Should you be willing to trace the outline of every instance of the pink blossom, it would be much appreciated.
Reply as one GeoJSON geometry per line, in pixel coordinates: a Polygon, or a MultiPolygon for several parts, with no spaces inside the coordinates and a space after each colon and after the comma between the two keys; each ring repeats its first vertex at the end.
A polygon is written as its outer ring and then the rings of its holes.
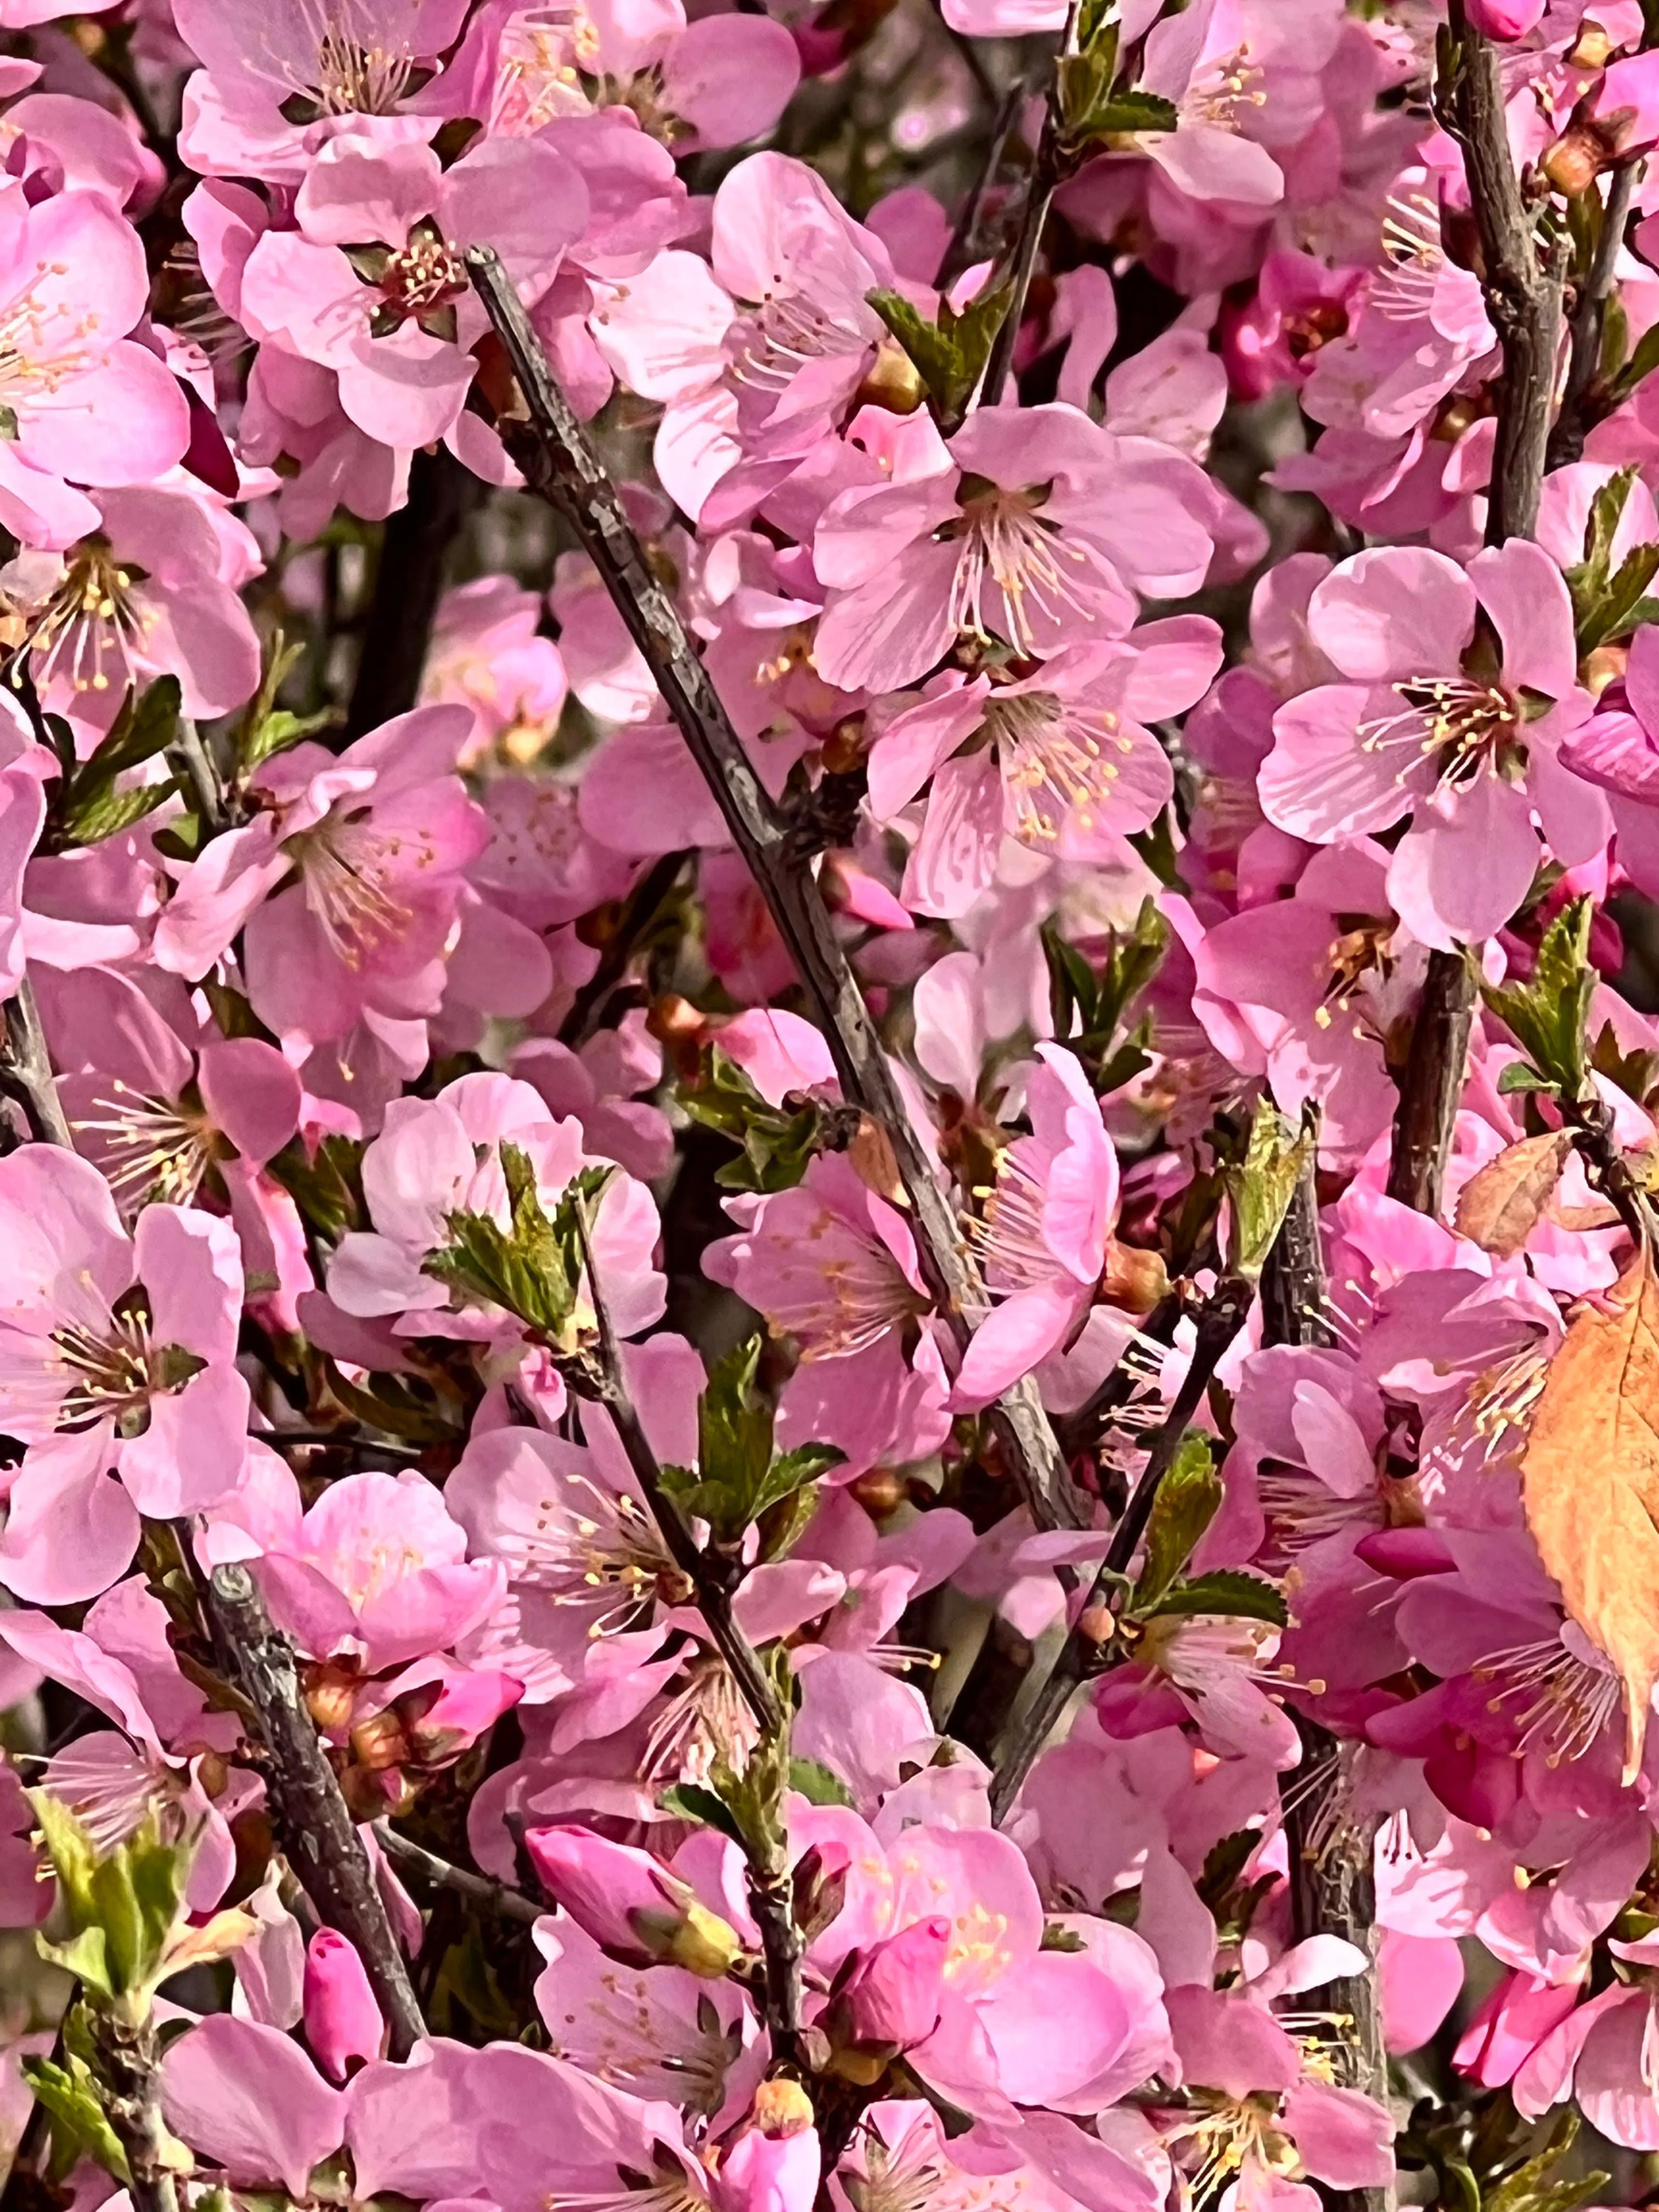
{"type": "Polygon", "coordinates": [[[1135,618],[1134,592],[1176,598],[1198,588],[1212,560],[1211,509],[1201,474],[1188,459],[1147,440],[1114,438],[1074,409],[1058,404],[1036,409],[988,408],[975,414],[947,446],[922,428],[893,479],[843,491],[826,509],[814,537],[814,564],[830,591],[812,652],[819,672],[843,690],[896,688],[928,673],[959,635],[1002,639],[1023,653],[1052,654],[1062,643],[1125,635],[1135,618]]]}
{"type": "Polygon", "coordinates": [[[1308,610],[1310,636],[1345,678],[1294,698],[1274,714],[1275,748],[1261,772],[1262,805],[1277,826],[1316,843],[1384,830],[1409,814],[1412,823],[1388,867],[1389,902],[1421,942],[1443,947],[1491,934],[1521,905],[1540,861],[1534,811],[1557,860],[1571,866],[1600,848],[1608,828],[1605,802],[1557,758],[1561,738],[1586,718],[1589,702],[1578,687],[1571,602],[1559,571],[1534,545],[1517,541],[1477,556],[1467,570],[1433,551],[1378,550],[1345,561],[1315,591],[1308,610]],[[1501,652],[1494,666],[1477,641],[1477,614],[1490,623],[1501,652]]]}
{"type": "Polygon", "coordinates": [[[385,2027],[359,1954],[348,1939],[330,1929],[318,1929],[307,1947],[303,2002],[306,2039],[322,2069],[336,2082],[344,2081],[357,2067],[380,2056],[385,2027]]]}
{"type": "Polygon", "coordinates": [[[0,1544],[0,1581],[22,1599],[56,1604],[94,1595],[120,1575],[137,1547],[140,1514],[165,1518],[198,1511],[235,1489],[242,1476],[249,1397],[234,1362],[243,1287],[240,1251],[229,1224],[185,1207],[150,1206],[130,1239],[97,1170],[75,1156],[42,1146],[21,1148],[0,1163],[0,1212],[10,1261],[0,1314],[0,1419],[29,1449],[11,1488],[9,1520],[0,1544]]]}

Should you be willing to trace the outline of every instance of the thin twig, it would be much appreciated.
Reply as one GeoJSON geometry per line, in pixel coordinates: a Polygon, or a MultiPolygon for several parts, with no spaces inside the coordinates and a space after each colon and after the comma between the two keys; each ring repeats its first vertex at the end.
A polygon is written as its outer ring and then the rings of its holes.
{"type": "Polygon", "coordinates": [[[1087,1632],[1083,1625],[1109,1602],[1127,1570],[1147,1527],[1159,1489],[1205,1397],[1219,1361],[1243,1324],[1254,1296],[1251,1286],[1238,1277],[1224,1276],[1196,1316],[1196,1338],[1191,1363],[1170,1412],[1151,1441],[1148,1456],[1106,1553],[1047,1680],[1038,1686],[997,1765],[990,1797],[994,1820],[1000,1826],[1013,1805],[1030,1768],[1079,1686],[1104,1669],[1100,1663],[1100,1638],[1087,1632]]]}
{"type": "Polygon", "coordinates": [[[1651,1258],[1659,1258],[1659,1224],[1650,1199],[1628,1164],[1615,1134],[1612,1110],[1597,1097],[1580,1102],[1561,1100],[1561,1114],[1584,1161],[1592,1186],[1613,1206],[1639,1253],[1644,1246],[1651,1258]]]}
{"type": "Polygon", "coordinates": [[[386,1857],[401,1869],[415,1873],[434,1887],[445,1889],[480,1905],[495,1917],[530,1924],[544,1917],[546,1908],[505,1883],[457,1866],[395,1830],[386,1819],[373,1823],[374,1832],[386,1857]]]}
{"type": "Polygon", "coordinates": [[[640,939],[655,918],[680,876],[689,855],[676,851],[657,860],[625,897],[616,915],[614,926],[600,949],[599,961],[592,977],[578,989],[559,1031],[560,1042],[574,1048],[587,1041],[596,1030],[613,992],[623,981],[640,939]]]}
{"type": "Polygon", "coordinates": [[[230,1563],[216,1568],[205,1580],[204,1603],[218,1656],[258,1713],[265,1752],[264,1777],[274,1822],[290,1863],[325,1923],[349,1939],[358,1952],[389,2029],[392,2057],[403,2059],[426,2033],[410,1975],[368,1858],[303,1698],[292,1646],[275,1628],[258,1587],[246,1566],[230,1563]]]}
{"type": "MultiPolygon", "coordinates": [[[[1562,318],[1563,277],[1554,252],[1540,243],[1510,149],[1502,77],[1497,52],[1468,22],[1463,0],[1448,0],[1450,41],[1455,59],[1451,82],[1439,88],[1443,117],[1462,145],[1482,262],[1486,307],[1500,343],[1503,365],[1497,386],[1497,426],[1485,537],[1489,546],[1534,534],[1546,466],[1562,318]]],[[[1459,1101],[1478,988],[1472,964],[1460,953],[1437,950],[1431,954],[1402,1084],[1388,1184],[1389,1194],[1419,1211],[1437,1216],[1459,1101]]]]}
{"type": "Polygon", "coordinates": [[[1570,344],[1567,368],[1556,421],[1547,447],[1547,466],[1553,470],[1580,460],[1586,437],[1597,417],[1592,392],[1600,363],[1607,311],[1633,197],[1643,164],[1632,161],[1613,172],[1610,179],[1592,263],[1569,320],[1570,344]]]}
{"type": "MultiPolygon", "coordinates": [[[[963,1346],[988,1301],[951,1206],[912,1123],[877,1029],[854,976],[811,870],[799,864],[789,821],[764,791],[672,598],[653,570],[604,465],[550,370],[545,354],[494,251],[473,246],[466,257],[474,283],[510,358],[529,419],[501,418],[497,428],[529,484],[567,516],[597,568],[715,799],[793,962],[827,1038],[844,1097],[884,1125],[891,1143],[924,1273],[945,1324],[963,1346]]],[[[1036,1385],[1028,1377],[1000,1399],[991,1416],[1006,1457],[1039,1527],[1081,1526],[1083,1516],[1036,1385]]]]}
{"type": "Polygon", "coordinates": [[[623,1376],[617,1347],[599,1284],[585,1202],[578,1196],[574,1209],[587,1276],[589,1301],[594,1312],[599,1401],[611,1419],[644,1498],[673,1562],[691,1586],[692,1599],[756,1723],[764,1735],[779,1735],[787,1722],[757,1653],[734,1620],[732,1607],[732,1582],[725,1563],[699,1546],[678,1504],[664,1486],[661,1468],[644,1430],[623,1376]]]}
{"type": "Polygon", "coordinates": [[[995,112],[988,140],[974,185],[961,202],[951,236],[935,276],[935,284],[946,291],[979,258],[986,205],[1001,169],[1029,94],[1024,81],[1017,81],[1002,96],[995,112]]]}
{"type": "MultiPolygon", "coordinates": [[[[678,1504],[664,1488],[661,1469],[628,1391],[595,1261],[586,1201],[578,1194],[573,1206],[595,1320],[600,1399],[616,1427],[632,1470],[672,1557],[692,1587],[693,1601],[765,1742],[787,1753],[791,1721],[757,1654],[733,1617],[731,1596],[743,1570],[698,1546],[678,1504]]],[[[761,1938],[765,1986],[765,2014],[775,2058],[795,2063],[802,2021],[804,1936],[795,1919],[792,1879],[780,1832],[778,1842],[770,1848],[744,1836],[750,1910],[761,1938]]]]}
{"type": "Polygon", "coordinates": [[[72,1149],[72,1135],[58,1093],[41,1022],[30,981],[26,975],[4,1008],[4,1036],[0,1043],[0,1088],[17,1100],[27,1121],[31,1136],[36,1140],[72,1149]]]}
{"type": "MultiPolygon", "coordinates": [[[[1297,1723],[1304,1749],[1302,1763],[1280,1782],[1294,1935],[1298,1941],[1316,1934],[1333,1934],[1374,1956],[1373,1825],[1324,1817],[1342,1782],[1340,1747],[1320,1723],[1298,1714],[1297,1723]],[[1333,1831],[1316,1845],[1313,1838],[1328,1827],[1333,1831]]],[[[1261,1285],[1264,1344],[1328,1347],[1334,1342],[1316,1188],[1316,1150],[1311,1144],[1265,1271],[1261,1285]]],[[[1340,2086],[1360,2089],[1387,2106],[1389,2079],[1376,1975],[1373,1971],[1332,1984],[1328,2003],[1337,2016],[1345,2077],[1340,2086]]],[[[1393,2193],[1384,2189],[1327,2190],[1322,2193],[1333,2212],[1387,2212],[1393,2193]]]]}
{"type": "Polygon", "coordinates": [[[994,406],[1000,402],[1011,374],[1029,292],[1054,192],[1067,173],[1060,103],[1061,64],[1076,51],[1082,14],[1082,0],[1072,0],[1064,30],[1055,53],[1045,110],[1010,270],[1011,296],[988,361],[978,396],[978,404],[994,406]]]}
{"type": "Polygon", "coordinates": [[[415,706],[450,546],[481,493],[478,479],[441,447],[434,453],[416,453],[411,463],[408,498],[386,523],[344,733],[351,740],[415,706]]]}
{"type": "Polygon", "coordinates": [[[172,2141],[162,2115],[160,2042],[153,2014],[140,2021],[122,2015],[112,2005],[88,2006],[87,2018],[106,2118],[125,2155],[130,2179],[130,2197],[136,2212],[179,2212],[177,2167],[169,2162],[169,2152],[179,2156],[179,2147],[172,2141]]]}
{"type": "Polygon", "coordinates": [[[216,834],[228,826],[224,794],[218,772],[207,745],[193,718],[180,715],[175,741],[165,750],[167,760],[189,792],[196,810],[209,833],[216,834]]]}

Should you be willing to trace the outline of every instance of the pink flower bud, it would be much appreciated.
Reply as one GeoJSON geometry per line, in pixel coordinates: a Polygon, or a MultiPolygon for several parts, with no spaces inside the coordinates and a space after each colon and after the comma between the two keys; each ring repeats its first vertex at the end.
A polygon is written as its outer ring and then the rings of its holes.
{"type": "Polygon", "coordinates": [[[721,1978],[742,1954],[742,1943],[728,1923],[700,1903],[693,1891],[641,1850],[616,1844],[580,1827],[551,1827],[529,1832],[524,1844],[544,1889],[602,1948],[621,1960],[635,1965],[670,1963],[707,1978],[721,1978]]]}
{"type": "Polygon", "coordinates": [[[516,1678],[501,1672],[447,1668],[444,1679],[412,1692],[397,1702],[413,1762],[425,1768],[441,1767],[455,1760],[523,1696],[523,1686],[516,1678]]]}
{"type": "Polygon", "coordinates": [[[1458,2071],[1487,2089],[1509,2084],[1535,2046],[1575,2009],[1580,1992],[1577,1981],[1554,1986],[1530,1974],[1514,1970],[1498,1984],[1474,2014],[1454,2051],[1453,2063],[1458,2071]]]}
{"type": "Polygon", "coordinates": [[[319,2067],[335,2081],[343,2083],[356,2067],[381,2056],[385,2025],[360,1956],[348,1938],[330,1929],[319,1929],[312,1937],[307,1952],[303,1987],[303,2023],[307,2040],[319,2067]]]}
{"type": "Polygon", "coordinates": [[[1547,0],[1466,0],[1466,12],[1470,27],[1492,40],[1508,41],[1523,37],[1537,25],[1545,12],[1547,0]]]}
{"type": "Polygon", "coordinates": [[[896,1936],[879,1942],[866,1955],[846,1993],[854,2040],[908,2049],[925,2039],[938,2022],[944,1970],[950,1943],[950,1923],[945,1917],[933,1917],[916,1923],[896,1936]]]}
{"type": "Polygon", "coordinates": [[[756,2096],[750,2125],[730,2149],[719,2167],[714,2195],[719,2212],[810,2212],[816,2201],[821,2171],[821,2153],[810,2099],[799,2083],[778,2079],[763,2083],[756,2096]]]}

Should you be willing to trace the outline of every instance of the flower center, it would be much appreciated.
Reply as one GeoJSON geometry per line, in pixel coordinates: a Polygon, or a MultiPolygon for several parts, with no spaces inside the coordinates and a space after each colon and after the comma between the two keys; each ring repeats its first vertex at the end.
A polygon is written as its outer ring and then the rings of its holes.
{"type": "Polygon", "coordinates": [[[1088,563],[1085,550],[1067,543],[1036,512],[1044,498],[1040,488],[1010,491],[964,477],[962,515],[941,534],[959,538],[961,547],[950,596],[949,617],[957,631],[992,643],[1000,634],[988,626],[987,587],[999,595],[1008,641],[1026,656],[1036,651],[1032,612],[1050,623],[1066,610],[1086,618],[1092,611],[1075,569],[1088,563]]]}
{"type": "Polygon", "coordinates": [[[289,842],[300,866],[307,904],[321,926],[331,948],[346,967],[356,969],[378,946],[398,937],[413,920],[410,910],[398,898],[386,879],[393,850],[366,823],[330,819],[289,842]]]}
{"type": "Polygon", "coordinates": [[[92,1102],[102,1113],[76,1121],[74,1126],[103,1139],[103,1171],[123,1210],[131,1217],[147,1203],[189,1204],[215,1156],[214,1133],[204,1115],[192,1113],[174,1098],[136,1091],[118,1079],[112,1084],[113,1096],[92,1102]]]}
{"type": "Polygon", "coordinates": [[[40,689],[64,681],[76,694],[100,693],[127,683],[131,658],[142,655],[156,617],[154,611],[137,605],[132,592],[139,574],[118,562],[107,546],[89,540],[26,613],[23,646],[34,658],[33,677],[40,689]]]}
{"type": "Polygon", "coordinates": [[[1361,748],[1370,754],[1400,751],[1404,757],[1395,781],[1404,783],[1424,760],[1434,764],[1436,791],[1466,790],[1486,773],[1502,774],[1516,763],[1517,734],[1524,721],[1521,709],[1506,691],[1493,683],[1462,674],[1455,677],[1419,677],[1396,682],[1390,688],[1401,704],[1398,711],[1376,717],[1360,726],[1361,748]]]}
{"type": "Polygon", "coordinates": [[[1514,1646],[1491,1655],[1473,1670],[1475,1680],[1496,1685],[1486,1708],[1495,1714],[1516,1703],[1522,1709],[1510,1714],[1521,1750],[1543,1749],[1547,1767],[1583,1759],[1621,1708],[1622,1692],[1620,1679],[1597,1652],[1575,1648],[1565,1626],[1560,1636],[1514,1646]]]}
{"type": "Polygon", "coordinates": [[[1014,814],[1014,833],[1024,843],[1040,849],[1055,842],[1068,817],[1085,832],[1093,827],[1096,810],[1108,804],[1121,769],[1117,757],[1133,750],[1132,741],[1121,734],[1116,714],[1076,709],[1049,693],[1032,693],[993,698],[987,702],[985,725],[997,747],[1004,785],[1014,814]]]}
{"type": "MultiPolygon", "coordinates": [[[[416,72],[415,55],[407,45],[386,47],[361,21],[356,0],[301,0],[301,20],[315,40],[313,70],[308,80],[284,62],[276,72],[290,86],[294,100],[327,116],[358,113],[381,114],[391,112],[406,92],[416,72]]],[[[289,120],[309,121],[314,117],[295,113],[289,120]]]]}
{"type": "Polygon", "coordinates": [[[1216,59],[1188,88],[1178,106],[1183,118],[1237,132],[1241,125],[1241,110],[1259,109],[1267,104],[1263,68],[1248,59],[1249,45],[1243,45],[1231,56],[1216,59]]]}

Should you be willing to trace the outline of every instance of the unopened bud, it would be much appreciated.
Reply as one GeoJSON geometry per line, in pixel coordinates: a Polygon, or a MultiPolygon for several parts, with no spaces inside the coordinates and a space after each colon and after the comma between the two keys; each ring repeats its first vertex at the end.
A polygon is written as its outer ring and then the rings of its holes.
{"type": "Polygon", "coordinates": [[[756,2093],[751,2111],[752,2124],[771,2136],[792,2136],[815,2124],[815,2112],[809,2094],[799,2081],[783,2076],[764,2081],[756,2093]]]}
{"type": "Polygon", "coordinates": [[[640,1849],[614,1843],[579,1826],[557,1826],[530,1831],[524,1845],[546,1893],[604,1949],[628,1964],[671,1963],[708,1979],[723,1978],[744,1954],[738,1935],[720,1916],[702,1905],[690,1887],[640,1849]]]}
{"type": "Polygon", "coordinates": [[[321,2069],[337,2082],[343,2082],[356,2068],[380,2057],[386,2026],[357,1950],[345,1936],[326,1928],[316,1930],[307,1949],[303,1988],[303,2021],[306,2039],[321,2069]]]}
{"type": "Polygon", "coordinates": [[[1117,1626],[1116,1619],[1109,1607],[1103,1605],[1087,1607],[1079,1616],[1077,1624],[1079,1633],[1093,1643],[1102,1645],[1112,1638],[1117,1626]]]}
{"type": "Polygon", "coordinates": [[[1575,44],[1565,58],[1568,66],[1587,70],[1600,70],[1604,68],[1613,51],[1613,43],[1608,34],[1599,23],[1590,21],[1583,24],[1575,44]]]}
{"type": "Polygon", "coordinates": [[[926,392],[923,381],[909,355],[890,336],[881,341],[874,362],[855,395],[854,407],[869,404],[898,415],[913,414],[921,405],[926,392]]]}

